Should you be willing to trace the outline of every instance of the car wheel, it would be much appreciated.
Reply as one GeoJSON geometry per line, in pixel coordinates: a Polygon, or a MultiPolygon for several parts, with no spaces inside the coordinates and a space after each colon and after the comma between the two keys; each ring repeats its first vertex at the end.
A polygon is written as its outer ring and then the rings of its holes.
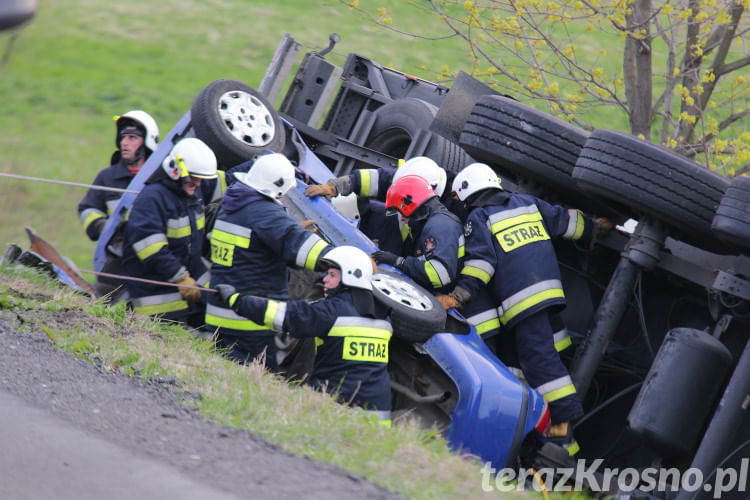
{"type": "Polygon", "coordinates": [[[582,188],[620,204],[630,210],[632,217],[650,216],[661,221],[687,241],[715,248],[716,242],[711,230],[711,223],[722,196],[728,185],[728,179],[668,149],[619,131],[597,130],[588,137],[572,175],[582,188]]]}
{"type": "MultiPolygon", "coordinates": [[[[423,100],[414,98],[403,98],[384,105],[375,111],[375,122],[368,136],[364,146],[397,158],[404,158],[413,141],[421,129],[428,129],[437,112],[437,107],[423,100]]],[[[431,158],[449,173],[456,173],[474,160],[456,144],[436,134],[429,132],[430,138],[422,155],[431,158]]]]}
{"type": "Polygon", "coordinates": [[[442,306],[433,295],[422,287],[394,272],[380,271],[372,278],[373,294],[376,299],[391,309],[391,321],[395,336],[409,342],[423,342],[428,340],[433,334],[444,330],[446,319],[446,313],[442,306]]]}
{"type": "Polygon", "coordinates": [[[750,177],[736,177],[731,182],[721,200],[712,222],[711,228],[718,238],[729,243],[745,249],[750,249],[750,221],[747,216],[750,212],[750,177]]]}
{"type": "Polygon", "coordinates": [[[242,82],[229,79],[220,79],[209,84],[196,96],[191,109],[191,123],[196,136],[207,144],[214,152],[221,168],[229,168],[249,159],[267,150],[278,152],[282,150],[286,141],[285,131],[279,114],[267,100],[257,90],[242,82]]]}
{"type": "Polygon", "coordinates": [[[464,126],[458,143],[473,157],[490,165],[500,174],[519,184],[529,180],[540,184],[550,192],[544,197],[553,200],[557,198],[587,212],[603,215],[614,215],[612,209],[600,200],[596,200],[580,189],[571,177],[576,161],[588,135],[584,130],[558,119],[551,115],[504,96],[486,95],[478,100],[464,126]]]}

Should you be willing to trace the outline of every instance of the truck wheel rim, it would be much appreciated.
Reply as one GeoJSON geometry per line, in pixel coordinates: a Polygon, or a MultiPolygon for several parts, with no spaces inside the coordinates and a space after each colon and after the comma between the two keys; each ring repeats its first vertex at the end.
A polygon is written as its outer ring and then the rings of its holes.
{"type": "Polygon", "coordinates": [[[392,300],[412,309],[416,311],[427,311],[432,310],[433,304],[428,296],[407,282],[396,278],[379,274],[373,275],[372,285],[380,294],[385,296],[392,300]]]}
{"type": "Polygon", "coordinates": [[[218,100],[218,113],[229,134],[245,144],[256,147],[261,147],[269,144],[273,139],[276,132],[272,113],[259,99],[248,93],[236,90],[224,93],[218,100]]]}

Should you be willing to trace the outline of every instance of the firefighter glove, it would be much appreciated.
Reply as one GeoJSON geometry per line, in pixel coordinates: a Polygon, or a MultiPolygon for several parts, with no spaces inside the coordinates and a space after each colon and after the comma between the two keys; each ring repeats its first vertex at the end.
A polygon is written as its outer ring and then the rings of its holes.
{"type": "Polygon", "coordinates": [[[226,284],[215,285],[221,299],[221,300],[231,307],[233,307],[236,301],[240,294],[236,290],[233,286],[226,284]]]}
{"type": "Polygon", "coordinates": [[[374,252],[371,256],[377,263],[383,263],[391,265],[395,267],[400,268],[404,265],[405,261],[404,257],[399,256],[394,253],[387,251],[383,250],[379,250],[374,252]]]}
{"type": "Polygon", "coordinates": [[[593,220],[596,225],[600,227],[600,228],[605,234],[609,232],[613,229],[614,225],[613,221],[607,218],[603,217],[595,218],[593,220]]]}
{"type": "Polygon", "coordinates": [[[442,294],[438,294],[440,295],[436,295],[436,299],[438,300],[445,310],[452,308],[459,308],[461,304],[459,302],[456,298],[450,295],[442,294]]]}
{"type": "Polygon", "coordinates": [[[321,195],[325,196],[329,199],[337,195],[337,191],[335,187],[331,184],[327,183],[327,184],[314,185],[310,185],[304,190],[304,194],[309,197],[312,197],[321,195]]]}
{"type": "Polygon", "coordinates": [[[316,233],[318,232],[318,229],[316,225],[316,221],[313,219],[307,219],[302,221],[301,220],[300,224],[303,228],[311,232],[316,233]]]}
{"type": "Polygon", "coordinates": [[[189,302],[200,302],[201,298],[200,291],[197,287],[196,281],[187,273],[184,278],[183,278],[175,283],[179,286],[179,291],[183,299],[189,302]],[[193,288],[186,288],[191,287],[193,288]]]}

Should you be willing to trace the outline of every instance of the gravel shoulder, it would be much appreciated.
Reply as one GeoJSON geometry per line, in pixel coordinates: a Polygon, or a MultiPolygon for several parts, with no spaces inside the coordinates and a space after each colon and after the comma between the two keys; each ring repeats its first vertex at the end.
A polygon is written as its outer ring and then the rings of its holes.
{"type": "MultiPolygon", "coordinates": [[[[45,462],[18,467],[24,461],[5,457],[20,470],[35,469],[33,474],[11,474],[6,467],[0,477],[0,497],[9,499],[13,488],[28,489],[28,498],[47,498],[45,491],[54,495],[49,498],[81,498],[78,484],[55,484],[59,476],[72,480],[70,464],[111,456],[106,464],[96,463],[102,474],[116,473],[121,454],[126,454],[142,469],[164,467],[181,488],[192,484],[193,492],[215,492],[187,498],[254,498],[295,499],[368,498],[387,499],[401,497],[361,478],[333,466],[291,454],[249,433],[205,420],[196,410],[179,405],[172,396],[173,386],[168,380],[163,383],[152,383],[106,371],[55,349],[41,331],[30,330],[15,317],[0,310],[0,402],[4,407],[2,416],[8,416],[8,405],[17,405],[17,411],[32,416],[17,424],[13,442],[49,450],[44,455],[45,462]],[[69,433],[71,443],[78,443],[67,463],[47,444],[41,426],[50,424],[62,420],[60,433],[69,433]]],[[[121,486],[130,497],[150,498],[137,482],[147,477],[133,473],[131,483],[123,482],[121,486]]],[[[90,477],[92,488],[104,485],[90,477]]],[[[0,435],[0,441],[11,439],[7,432],[0,435]]],[[[152,498],[165,498],[157,493],[152,498]]]]}

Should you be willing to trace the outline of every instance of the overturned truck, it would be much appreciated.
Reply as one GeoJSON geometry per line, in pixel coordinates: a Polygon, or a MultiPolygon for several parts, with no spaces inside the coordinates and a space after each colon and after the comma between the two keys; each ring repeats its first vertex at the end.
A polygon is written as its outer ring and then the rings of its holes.
{"type": "MultiPolygon", "coordinates": [[[[524,192],[618,222],[617,229],[590,248],[567,241],[554,242],[568,305],[562,314],[574,345],[563,354],[587,413],[574,424],[581,458],[598,466],[643,471],[654,467],[693,473],[690,483],[661,478],[669,485],[628,481],[628,492],[615,480],[591,489],[635,496],[675,497],[714,496],[717,487],[745,496],[747,475],[738,474],[731,486],[716,470],[742,470],[750,451],[750,342],[750,178],[727,179],[665,148],[613,130],[587,132],[499,93],[462,72],[450,88],[384,67],[361,55],[350,54],[341,68],[324,58],[339,38],[332,34],[327,49],[305,54],[292,77],[300,46],[288,35],[283,38],[258,89],[236,80],[217,80],[204,88],[130,185],[136,191],[181,137],[197,136],[212,148],[224,170],[267,150],[282,151],[298,166],[300,183],[284,201],[294,218],[315,219],[321,235],[334,245],[353,244],[371,253],[376,247],[351,220],[336,211],[326,199],[307,199],[302,193],[306,183],[321,183],[359,168],[396,167],[399,158],[428,155],[453,175],[471,161],[482,161],[497,170],[505,189],[524,192]],[[272,107],[286,89],[278,109],[272,107]]],[[[518,380],[457,311],[444,312],[432,295],[394,269],[380,266],[375,282],[376,295],[391,306],[394,329],[390,360],[394,413],[406,412],[442,429],[451,445],[497,467],[566,467],[573,463],[565,450],[545,441],[550,413],[541,395],[518,380]]],[[[118,218],[112,216],[96,248],[95,269],[101,270],[118,218]]],[[[295,274],[292,290],[301,298],[314,289],[310,277],[295,274]]],[[[125,194],[115,212],[123,217],[135,195],[125,194]]],[[[290,359],[305,352],[296,346],[290,359]]]]}

